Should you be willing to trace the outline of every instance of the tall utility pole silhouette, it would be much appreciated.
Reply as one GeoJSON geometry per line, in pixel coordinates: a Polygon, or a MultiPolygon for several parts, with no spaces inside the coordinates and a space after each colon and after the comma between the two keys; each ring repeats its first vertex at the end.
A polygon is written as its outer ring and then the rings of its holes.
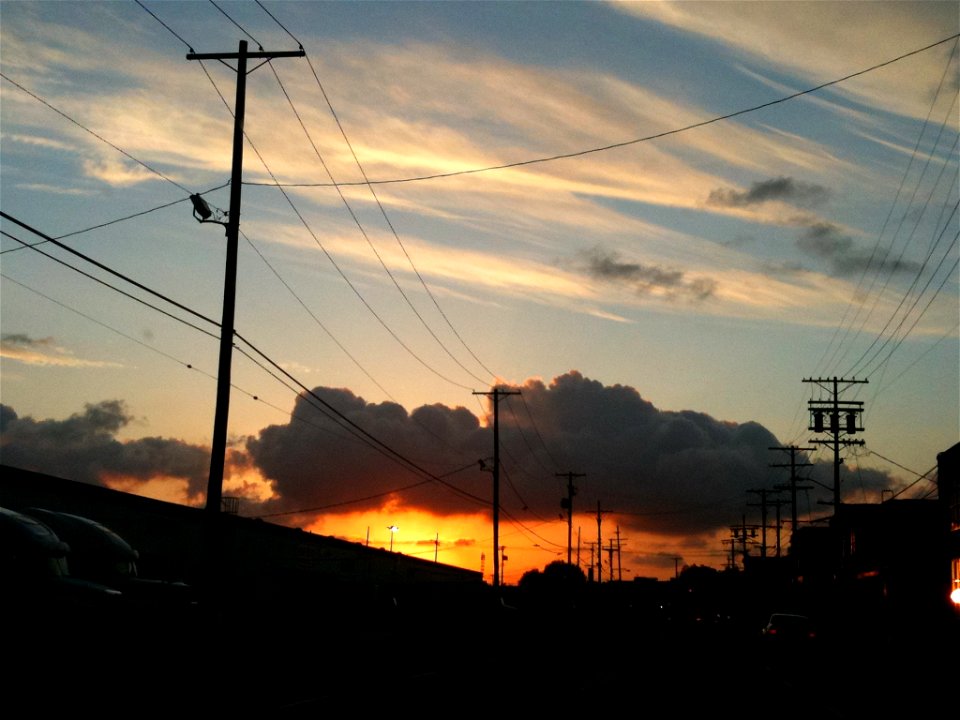
{"type": "Polygon", "coordinates": [[[499,457],[499,400],[504,396],[521,394],[519,390],[506,390],[495,387],[492,391],[486,392],[475,391],[473,395],[486,395],[491,397],[494,414],[494,450],[492,474],[493,478],[493,499],[492,503],[493,521],[493,544],[494,558],[493,587],[498,588],[500,584],[499,562],[497,561],[499,550],[499,473],[500,466],[499,457]]]}
{"type": "MultiPolygon", "coordinates": [[[[764,489],[753,489],[746,491],[749,492],[759,494],[761,499],[760,505],[761,509],[761,558],[766,558],[767,550],[766,536],[767,524],[767,496],[768,490],[764,489]]],[[[757,506],[757,503],[748,503],[747,506],[757,506]]]]}
{"type": "Polygon", "coordinates": [[[835,512],[841,503],[840,482],[840,466],[842,462],[840,451],[841,446],[856,445],[864,445],[864,440],[853,440],[842,436],[849,436],[864,430],[859,421],[863,411],[863,403],[858,401],[841,401],[839,397],[842,391],[855,384],[865,384],[869,380],[834,378],[804,378],[803,382],[816,384],[830,394],[830,400],[809,400],[808,405],[811,415],[811,424],[808,429],[817,433],[829,433],[831,439],[811,439],[810,442],[825,445],[832,445],[834,453],[833,504],[835,512]],[[826,415],[829,420],[829,427],[825,426],[824,419],[826,415]],[[841,426],[841,415],[845,417],[841,426]]]}
{"type": "MultiPolygon", "coordinates": [[[[790,455],[790,464],[773,464],[769,467],[790,467],[790,483],[788,487],[791,493],[791,532],[796,532],[798,520],[797,513],[797,490],[802,489],[813,489],[809,486],[802,487],[797,485],[799,479],[795,471],[799,467],[811,467],[813,464],[805,462],[801,463],[797,462],[797,453],[813,451],[815,448],[801,448],[794,446],[787,447],[770,447],[769,450],[787,451],[790,455]]],[[[781,486],[776,486],[776,489],[788,489],[781,486]]]]}
{"type": "Polygon", "coordinates": [[[609,546],[607,550],[608,552],[609,581],[612,582],[614,581],[614,554],[618,549],[614,544],[614,539],[611,537],[609,546]]]}
{"type": "Polygon", "coordinates": [[[776,531],[775,535],[776,539],[776,548],[775,555],[777,558],[781,557],[781,532],[782,528],[781,507],[784,501],[778,499],[771,501],[771,504],[776,508],[776,523],[775,527],[776,531]]]}
{"type": "Polygon", "coordinates": [[[597,529],[598,533],[597,540],[597,554],[596,559],[597,581],[598,583],[602,582],[602,545],[601,524],[602,520],[600,502],[598,499],[597,506],[597,529]]]}
{"type": "Polygon", "coordinates": [[[568,479],[567,490],[567,497],[561,499],[561,507],[567,510],[568,537],[567,552],[567,565],[571,564],[572,558],[572,527],[573,505],[573,498],[577,491],[573,483],[573,477],[583,477],[584,473],[567,472],[569,473],[556,473],[557,477],[565,477],[568,479]]]}
{"type": "Polygon", "coordinates": [[[297,51],[273,52],[247,52],[247,41],[239,41],[239,52],[203,54],[191,52],[186,55],[187,60],[213,60],[224,61],[233,58],[237,63],[237,74],[230,199],[226,228],[227,248],[219,357],[217,394],[206,502],[206,510],[215,513],[220,513],[221,507],[231,383],[232,349],[233,343],[240,210],[241,200],[246,75],[248,59],[269,59],[284,57],[302,57],[306,54],[302,48],[297,51]]]}
{"type": "Polygon", "coordinates": [[[622,582],[622,545],[619,524],[616,529],[616,539],[618,580],[622,582]]]}
{"type": "MultiPolygon", "coordinates": [[[[597,582],[602,582],[602,553],[603,549],[601,532],[602,516],[602,512],[611,512],[601,510],[601,505],[598,499],[597,506],[597,553],[596,560],[597,582]]],[[[611,581],[612,579],[612,559],[611,562],[611,581]]]]}
{"type": "Polygon", "coordinates": [[[744,569],[746,569],[746,559],[748,556],[747,544],[755,544],[757,526],[753,525],[747,525],[745,521],[745,516],[742,516],[741,526],[731,526],[732,541],[741,543],[741,554],[743,559],[744,569]]]}

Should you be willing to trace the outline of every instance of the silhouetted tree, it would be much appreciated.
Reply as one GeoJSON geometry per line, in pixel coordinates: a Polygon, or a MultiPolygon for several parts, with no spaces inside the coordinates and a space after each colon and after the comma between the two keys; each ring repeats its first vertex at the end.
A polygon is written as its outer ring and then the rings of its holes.
{"type": "Polygon", "coordinates": [[[530,570],[522,576],[519,585],[524,605],[541,609],[552,609],[569,608],[577,605],[581,594],[586,586],[586,576],[579,567],[562,561],[553,561],[542,570],[530,570]]]}

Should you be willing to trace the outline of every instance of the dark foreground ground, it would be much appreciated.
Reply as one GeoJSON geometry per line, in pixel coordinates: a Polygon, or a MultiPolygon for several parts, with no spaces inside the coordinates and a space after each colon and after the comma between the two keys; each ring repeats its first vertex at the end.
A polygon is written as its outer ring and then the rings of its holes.
{"type": "Polygon", "coordinates": [[[533,610],[491,605],[449,608],[315,608],[281,604],[214,613],[200,607],[53,608],[40,605],[4,609],[4,706],[28,713],[109,717],[242,714],[266,717],[371,716],[375,713],[467,714],[504,712],[542,718],[546,713],[629,712],[654,717],[726,717],[738,712],[782,718],[943,718],[955,709],[959,673],[956,623],[934,627],[917,621],[915,631],[860,628],[783,646],[767,643],[753,624],[681,622],[604,608],[533,610]]]}

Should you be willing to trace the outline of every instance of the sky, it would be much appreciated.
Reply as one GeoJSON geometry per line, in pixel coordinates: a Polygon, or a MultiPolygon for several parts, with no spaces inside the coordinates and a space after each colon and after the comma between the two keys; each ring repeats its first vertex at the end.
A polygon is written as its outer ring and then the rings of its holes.
{"type": "Polygon", "coordinates": [[[250,60],[246,81],[236,303],[224,495],[239,499],[239,513],[491,574],[498,554],[505,584],[570,554],[587,572],[600,555],[602,579],[670,578],[683,566],[739,563],[732,528],[768,526],[765,552],[775,553],[779,517],[785,553],[791,525],[789,447],[797,448],[798,524],[820,523],[832,513],[834,462],[828,435],[811,431],[810,403],[833,399],[860,404],[860,428],[842,447],[841,502],[932,497],[937,456],[960,440],[960,349],[958,345],[958,2],[237,2],[1,0],[0,5],[0,463],[202,507],[210,468],[227,241],[224,224],[197,221],[189,197],[200,193],[222,221],[229,207],[237,64],[186,55],[304,50],[304,56],[250,60]],[[494,543],[494,480],[501,500],[494,543]],[[572,515],[560,505],[573,485],[572,515]],[[495,434],[501,471],[492,473],[495,434]]]}

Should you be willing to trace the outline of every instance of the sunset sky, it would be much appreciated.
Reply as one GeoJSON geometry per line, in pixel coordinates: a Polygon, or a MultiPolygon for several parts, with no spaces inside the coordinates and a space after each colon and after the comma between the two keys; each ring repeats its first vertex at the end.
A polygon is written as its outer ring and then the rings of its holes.
{"type": "Polygon", "coordinates": [[[604,575],[667,578],[685,564],[725,567],[733,525],[761,523],[760,496],[789,480],[787,446],[807,448],[798,513],[804,523],[830,514],[833,453],[809,429],[808,401],[830,397],[815,378],[844,378],[842,400],[863,402],[863,445],[844,448],[843,502],[868,502],[935,493],[936,455],[960,441],[960,301],[958,297],[958,2],[325,2],[222,1],[1,2],[0,7],[0,274],[2,463],[202,507],[210,462],[226,243],[222,225],[196,221],[188,196],[201,192],[212,207],[228,210],[236,71],[223,62],[188,60],[187,53],[305,50],[305,57],[249,63],[226,495],[241,497],[240,513],[374,545],[404,553],[492,573],[492,387],[511,390],[499,403],[501,535],[506,583],[567,555],[567,525],[560,500],[574,483],[573,553],[586,570],[601,536],[604,575]]]}

